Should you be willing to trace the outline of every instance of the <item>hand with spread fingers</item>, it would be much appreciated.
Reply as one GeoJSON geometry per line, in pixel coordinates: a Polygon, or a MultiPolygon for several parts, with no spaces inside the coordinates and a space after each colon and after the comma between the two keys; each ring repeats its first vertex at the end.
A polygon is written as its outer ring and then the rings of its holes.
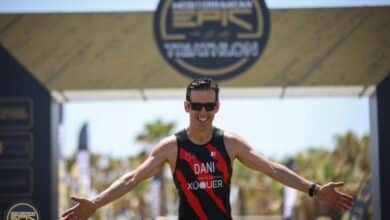
{"type": "Polygon", "coordinates": [[[70,198],[78,203],[74,205],[74,206],[65,211],[61,216],[63,220],[88,220],[88,219],[96,210],[95,204],[91,201],[87,199],[78,197],[72,197],[70,198]]]}
{"type": "Polygon", "coordinates": [[[331,207],[345,210],[350,209],[353,205],[354,198],[351,196],[347,194],[337,190],[336,188],[342,187],[345,184],[342,182],[331,182],[329,183],[319,187],[315,195],[316,198],[321,202],[322,202],[331,207]]]}

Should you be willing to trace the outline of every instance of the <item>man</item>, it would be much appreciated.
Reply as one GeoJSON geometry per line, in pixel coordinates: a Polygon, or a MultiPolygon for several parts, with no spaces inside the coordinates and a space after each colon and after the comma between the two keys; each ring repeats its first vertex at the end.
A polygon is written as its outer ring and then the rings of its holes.
{"type": "Polygon", "coordinates": [[[232,162],[237,159],[250,168],[262,172],[283,184],[308,194],[333,207],[343,209],[349,209],[352,205],[353,200],[351,196],[336,190],[337,187],[341,187],[344,183],[335,183],[331,182],[324,185],[317,185],[304,178],[282,165],[271,161],[254,151],[252,147],[241,137],[235,134],[213,127],[213,120],[220,107],[218,85],[210,79],[197,79],[188,84],[184,109],[189,115],[189,126],[185,129],[160,141],[154,148],[148,158],[136,169],[123,175],[109,187],[94,198],[90,200],[83,198],[71,197],[78,203],[61,214],[64,220],[73,219],[86,220],[99,208],[119,198],[132,189],[140,182],[158,173],[167,162],[172,170],[174,181],[180,197],[179,212],[179,220],[204,219],[217,220],[232,219],[229,201],[230,189],[230,182],[232,174],[232,162]]]}

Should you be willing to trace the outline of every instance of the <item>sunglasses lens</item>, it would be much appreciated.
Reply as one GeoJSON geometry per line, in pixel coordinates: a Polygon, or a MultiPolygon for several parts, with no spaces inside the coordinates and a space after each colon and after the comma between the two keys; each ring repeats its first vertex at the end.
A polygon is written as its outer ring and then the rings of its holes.
{"type": "Polygon", "coordinates": [[[216,104],[214,103],[207,103],[205,104],[204,104],[206,111],[211,111],[215,109],[216,104]]]}
{"type": "Polygon", "coordinates": [[[196,111],[200,111],[202,109],[203,105],[200,103],[190,103],[191,109],[195,110],[196,111]]]}
{"type": "Polygon", "coordinates": [[[206,111],[211,111],[215,109],[216,105],[216,103],[204,103],[206,104],[200,103],[192,103],[191,101],[190,105],[191,109],[197,111],[201,111],[202,108],[205,107],[206,111]]]}

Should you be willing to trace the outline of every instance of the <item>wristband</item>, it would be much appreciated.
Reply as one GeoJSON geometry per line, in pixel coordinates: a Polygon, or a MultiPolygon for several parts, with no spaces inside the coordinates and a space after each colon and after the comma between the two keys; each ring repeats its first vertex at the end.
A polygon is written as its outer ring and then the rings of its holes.
{"type": "Polygon", "coordinates": [[[317,188],[317,186],[314,182],[310,187],[308,191],[309,196],[312,197],[316,194],[317,188]]]}

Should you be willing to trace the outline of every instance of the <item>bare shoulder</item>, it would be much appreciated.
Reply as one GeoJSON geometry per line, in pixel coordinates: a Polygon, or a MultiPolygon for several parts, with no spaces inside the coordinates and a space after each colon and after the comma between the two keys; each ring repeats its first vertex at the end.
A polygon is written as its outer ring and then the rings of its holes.
{"type": "Polygon", "coordinates": [[[232,160],[236,158],[237,154],[241,151],[249,148],[249,144],[246,142],[244,138],[237,134],[230,132],[225,131],[224,134],[224,141],[226,149],[227,150],[229,155],[232,160]]]}
{"type": "Polygon", "coordinates": [[[163,154],[163,155],[168,153],[173,150],[176,150],[177,148],[177,144],[175,135],[171,135],[165,138],[164,138],[157,143],[152,152],[152,154],[163,154]]]}
{"type": "Polygon", "coordinates": [[[230,145],[239,146],[243,145],[247,145],[247,143],[243,137],[235,133],[231,132],[224,131],[224,140],[225,144],[230,145]]]}
{"type": "Polygon", "coordinates": [[[177,150],[177,144],[176,137],[175,135],[171,135],[163,139],[156,145],[152,151],[151,155],[162,159],[167,162],[168,162],[171,167],[175,167],[174,166],[176,162],[177,150]]]}

